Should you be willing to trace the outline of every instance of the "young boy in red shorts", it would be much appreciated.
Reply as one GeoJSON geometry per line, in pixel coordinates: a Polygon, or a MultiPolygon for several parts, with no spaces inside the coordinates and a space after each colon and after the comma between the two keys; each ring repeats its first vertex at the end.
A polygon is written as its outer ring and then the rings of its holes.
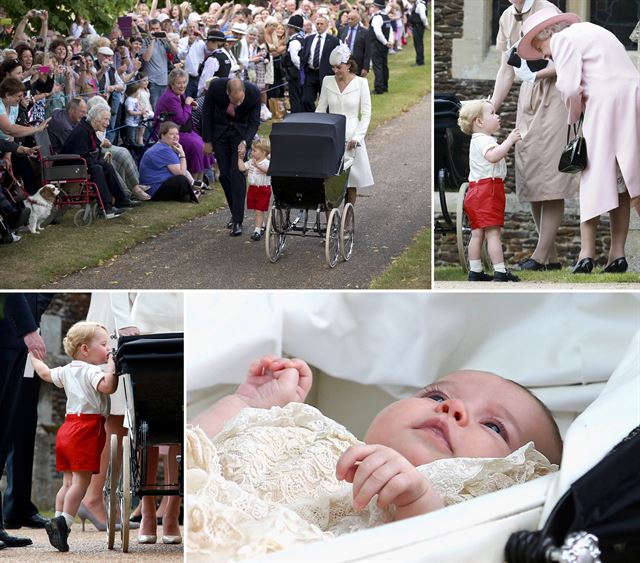
{"type": "Polygon", "coordinates": [[[56,496],[56,515],[45,526],[51,545],[61,551],[69,551],[67,539],[76,513],[89,485],[92,474],[99,472],[101,455],[106,439],[104,423],[109,411],[109,394],[113,394],[118,386],[106,328],[98,323],[82,321],[72,326],[63,341],[65,352],[74,360],[65,366],[51,369],[43,362],[31,356],[31,360],[35,371],[43,380],[65,389],[67,400],[65,421],[58,431],[56,439],[56,469],[63,473],[63,484],[56,496]],[[108,363],[107,371],[103,372],[99,366],[108,363]]]}
{"type": "Polygon", "coordinates": [[[245,153],[243,148],[239,149],[238,156],[238,166],[239,170],[248,174],[247,209],[256,209],[255,224],[255,228],[250,238],[254,241],[258,241],[262,238],[264,230],[264,213],[268,212],[271,194],[271,182],[270,178],[267,174],[270,162],[269,158],[270,152],[270,145],[268,140],[260,139],[252,144],[252,157],[248,162],[244,162],[245,153]]]}

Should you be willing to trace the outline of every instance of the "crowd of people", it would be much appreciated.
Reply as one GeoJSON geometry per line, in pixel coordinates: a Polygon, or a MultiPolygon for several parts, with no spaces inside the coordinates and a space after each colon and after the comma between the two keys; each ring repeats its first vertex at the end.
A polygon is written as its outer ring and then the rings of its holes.
{"type": "MultiPolygon", "coordinates": [[[[11,45],[0,53],[0,141],[21,141],[18,148],[3,143],[4,186],[9,190],[0,190],[0,224],[8,233],[5,243],[21,239],[17,232],[26,215],[16,201],[15,185],[22,185],[25,196],[33,196],[43,184],[35,157],[35,133],[47,131],[53,153],[81,155],[87,161],[89,176],[100,196],[98,216],[109,220],[148,200],[198,201],[218,176],[231,211],[230,235],[242,235],[247,178],[238,167],[238,147],[247,161],[260,123],[286,112],[315,111],[325,77],[331,77],[340,65],[349,65],[342,89],[355,77],[365,78],[371,68],[375,76],[373,94],[381,95],[388,91],[388,55],[405,47],[409,33],[416,37],[416,65],[424,65],[423,34],[428,25],[426,0],[333,0],[325,5],[308,0],[258,0],[252,5],[213,2],[205,13],[198,13],[189,2],[161,7],[155,1],[138,3],[133,11],[120,17],[106,37],[98,34],[91,23],[78,15],[67,30],[51,30],[46,10],[30,10],[10,31],[11,45]],[[210,84],[221,81],[218,94],[212,95],[210,84]],[[341,44],[348,50],[340,56],[331,53],[341,44]]],[[[363,98],[356,105],[345,143],[356,150],[356,160],[367,158],[364,141],[370,115],[370,102],[363,98]]],[[[368,161],[354,169],[368,169],[367,186],[373,185],[368,161]]],[[[321,111],[343,112],[330,100],[321,111]]],[[[250,238],[260,240],[263,232],[258,225],[250,238]]]]}

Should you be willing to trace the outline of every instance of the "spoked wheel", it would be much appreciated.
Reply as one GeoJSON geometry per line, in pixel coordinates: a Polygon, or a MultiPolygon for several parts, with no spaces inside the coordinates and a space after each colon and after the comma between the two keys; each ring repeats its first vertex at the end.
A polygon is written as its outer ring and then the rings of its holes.
{"type": "Polygon", "coordinates": [[[89,226],[92,222],[95,214],[94,205],[90,204],[86,204],[79,210],[75,213],[74,218],[74,224],[79,227],[89,226]]]}
{"type": "Polygon", "coordinates": [[[272,263],[277,262],[283,251],[286,239],[286,223],[284,211],[273,206],[269,212],[265,234],[265,251],[267,256],[272,263]]]}
{"type": "Polygon", "coordinates": [[[347,261],[351,258],[354,241],[355,221],[354,208],[351,203],[346,203],[343,210],[340,227],[340,243],[341,253],[344,260],[347,261]]]}
{"type": "Polygon", "coordinates": [[[339,209],[335,208],[331,210],[327,223],[325,237],[325,259],[330,268],[334,268],[337,264],[340,248],[340,214],[339,209]]]}
{"type": "MultiPolygon", "coordinates": [[[[464,182],[460,187],[456,207],[456,228],[458,255],[460,263],[464,272],[468,274],[469,266],[467,256],[467,250],[471,235],[472,230],[468,219],[464,211],[464,201],[468,188],[468,182],[464,182]]],[[[490,270],[491,266],[491,261],[488,254],[487,245],[484,241],[482,251],[482,261],[485,268],[490,270]]]]}
{"type": "Polygon", "coordinates": [[[125,553],[128,552],[129,542],[130,521],[129,520],[131,509],[131,446],[129,436],[124,436],[122,446],[122,462],[120,498],[121,534],[122,551],[125,553]]]}
{"type": "Polygon", "coordinates": [[[118,504],[117,499],[118,473],[118,438],[115,434],[111,435],[109,459],[109,463],[105,485],[103,489],[103,495],[105,499],[105,503],[107,516],[108,549],[113,549],[114,545],[118,504]]]}

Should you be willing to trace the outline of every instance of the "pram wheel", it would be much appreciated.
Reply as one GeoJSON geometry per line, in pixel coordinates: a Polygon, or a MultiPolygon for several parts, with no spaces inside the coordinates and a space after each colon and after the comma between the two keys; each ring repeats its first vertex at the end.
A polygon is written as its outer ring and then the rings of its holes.
{"type": "Polygon", "coordinates": [[[340,244],[342,256],[345,261],[347,261],[351,258],[354,241],[354,227],[355,223],[354,216],[354,208],[352,204],[347,202],[344,207],[340,228],[340,244]]]}
{"type": "MultiPolygon", "coordinates": [[[[466,251],[471,237],[471,227],[467,217],[464,211],[464,199],[469,186],[467,181],[460,186],[456,208],[456,228],[458,255],[460,263],[464,272],[468,274],[469,268],[466,251]]],[[[491,269],[492,265],[487,248],[486,240],[484,240],[482,250],[482,260],[483,264],[486,269],[491,269]]]]}
{"type": "Polygon", "coordinates": [[[340,213],[338,207],[331,210],[327,223],[325,237],[325,255],[326,261],[330,268],[334,268],[337,264],[340,248],[340,213]]]}
{"type": "Polygon", "coordinates": [[[120,493],[121,540],[123,553],[128,552],[130,523],[129,519],[131,510],[131,446],[129,436],[123,437],[122,450],[121,488],[120,493]]]}
{"type": "Polygon", "coordinates": [[[92,222],[94,218],[95,212],[95,204],[86,204],[74,214],[74,224],[79,227],[89,226],[92,222]]]}
{"type": "Polygon", "coordinates": [[[283,210],[273,207],[271,207],[267,220],[265,235],[265,251],[267,256],[272,263],[277,262],[281,255],[285,245],[286,236],[285,223],[285,218],[283,210]]]}
{"type": "Polygon", "coordinates": [[[111,435],[108,472],[103,491],[105,501],[107,517],[106,521],[108,537],[108,549],[113,549],[114,545],[116,528],[117,504],[118,464],[118,439],[117,435],[111,435]]]}

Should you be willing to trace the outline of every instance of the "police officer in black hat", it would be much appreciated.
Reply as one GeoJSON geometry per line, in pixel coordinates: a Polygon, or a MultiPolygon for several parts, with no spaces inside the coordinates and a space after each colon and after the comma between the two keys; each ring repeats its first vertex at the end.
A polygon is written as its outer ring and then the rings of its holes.
{"type": "Polygon", "coordinates": [[[392,37],[393,32],[390,19],[385,9],[385,0],[374,0],[373,6],[374,14],[371,19],[370,28],[372,47],[372,64],[374,75],[374,94],[382,94],[388,91],[388,79],[389,75],[388,66],[388,53],[393,44],[392,37]]]}
{"type": "Polygon", "coordinates": [[[415,0],[408,19],[412,32],[416,54],[416,65],[420,66],[424,65],[424,31],[429,28],[427,16],[427,0],[415,0]]]}
{"type": "Polygon", "coordinates": [[[206,49],[207,53],[204,60],[200,65],[198,71],[200,78],[198,86],[198,94],[201,95],[206,92],[208,82],[213,78],[228,78],[231,72],[232,66],[232,62],[227,52],[223,48],[226,41],[226,37],[222,31],[215,29],[209,31],[206,40],[206,49]]]}
{"type": "Polygon", "coordinates": [[[304,22],[302,16],[298,14],[293,14],[287,22],[288,30],[290,34],[286,53],[283,60],[283,67],[287,76],[289,97],[291,113],[295,113],[304,111],[302,104],[302,87],[300,83],[300,53],[304,40],[305,35],[302,29],[304,22]]]}

